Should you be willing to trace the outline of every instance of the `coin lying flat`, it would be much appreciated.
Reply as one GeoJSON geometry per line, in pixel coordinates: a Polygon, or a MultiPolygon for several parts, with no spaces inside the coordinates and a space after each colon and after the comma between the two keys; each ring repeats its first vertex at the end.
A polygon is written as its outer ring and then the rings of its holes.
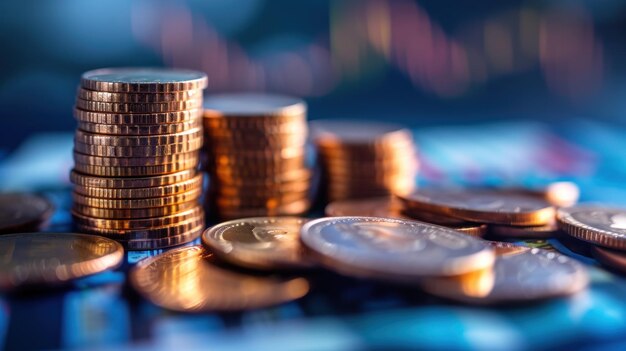
{"type": "Polygon", "coordinates": [[[192,122],[198,121],[202,116],[202,108],[188,110],[158,113],[137,114],[139,113],[121,113],[99,112],[89,111],[78,109],[74,109],[74,118],[80,122],[101,124],[120,125],[138,125],[140,126],[179,123],[192,122]]]}
{"type": "Polygon", "coordinates": [[[163,93],[120,93],[97,91],[84,89],[80,88],[77,93],[77,97],[84,100],[112,103],[158,103],[189,100],[198,98],[202,96],[202,90],[188,90],[163,93]]]}
{"type": "Polygon", "coordinates": [[[300,243],[300,229],[307,219],[296,217],[257,217],[255,218],[247,218],[221,223],[208,229],[203,233],[202,241],[205,246],[222,258],[234,264],[254,269],[307,268],[314,264],[306,254],[300,243]]]}
{"type": "Polygon", "coordinates": [[[116,199],[147,198],[160,197],[183,193],[192,190],[201,188],[203,183],[203,174],[201,173],[188,180],[173,184],[158,187],[138,188],[125,189],[121,188],[114,189],[110,188],[103,188],[89,187],[78,185],[74,185],[74,191],[85,196],[100,198],[116,199]]]}
{"type": "Polygon", "coordinates": [[[145,208],[110,209],[94,207],[82,204],[74,203],[72,207],[72,211],[85,216],[104,219],[125,219],[150,218],[168,216],[191,209],[199,205],[196,200],[161,207],[145,208]]]}
{"type": "Polygon", "coordinates": [[[30,194],[10,193],[0,194],[0,233],[10,233],[19,230],[28,231],[37,230],[39,226],[47,221],[54,211],[54,205],[44,197],[30,194]]]}
{"type": "Polygon", "coordinates": [[[447,276],[461,274],[489,267],[494,263],[494,251],[483,241],[460,233],[451,229],[419,222],[396,219],[371,217],[329,217],[311,221],[304,225],[301,232],[301,239],[305,245],[316,253],[327,267],[341,273],[393,280],[401,280],[431,276],[447,276]]]}
{"type": "Polygon", "coordinates": [[[70,181],[74,184],[88,187],[107,188],[139,188],[156,187],[174,184],[191,179],[197,175],[197,171],[194,169],[188,169],[180,172],[158,176],[137,178],[126,178],[122,177],[114,178],[107,178],[87,175],[74,171],[70,172],[70,181]]]}
{"type": "Polygon", "coordinates": [[[619,251],[596,246],[591,249],[594,257],[599,261],[605,265],[609,267],[613,268],[621,272],[626,272],[626,255],[623,251],[619,251]]]}
{"type": "Polygon", "coordinates": [[[598,245],[622,250],[626,250],[626,209],[609,207],[603,207],[588,205],[581,205],[572,207],[559,209],[557,216],[557,220],[559,228],[568,234],[578,239],[598,245]]]}
{"type": "Polygon", "coordinates": [[[485,224],[470,222],[456,218],[439,215],[427,211],[410,209],[404,208],[401,213],[411,219],[446,227],[459,231],[465,234],[478,237],[486,236],[488,227],[485,224]]]}
{"type": "Polygon", "coordinates": [[[161,93],[191,90],[198,90],[206,88],[208,81],[207,76],[203,73],[195,71],[178,69],[174,70],[170,69],[130,67],[128,68],[111,68],[99,69],[86,72],[81,76],[81,86],[86,89],[97,91],[132,93],[161,93]]]}
{"type": "Polygon", "coordinates": [[[507,249],[497,257],[493,268],[451,278],[433,278],[424,282],[423,289],[437,296],[468,303],[483,304],[495,304],[532,301],[571,295],[585,288],[588,283],[588,277],[585,269],[580,263],[563,255],[548,251],[535,248],[528,250],[511,251],[507,249]]]}
{"type": "Polygon", "coordinates": [[[124,252],[122,246],[114,241],[99,236],[68,233],[25,233],[0,236],[0,289],[5,290],[30,286],[47,285],[59,285],[80,278],[99,273],[119,266],[124,258],[124,252]]]}
{"type": "Polygon", "coordinates": [[[186,312],[229,311],[252,309],[272,306],[292,301],[306,295],[309,289],[308,282],[302,278],[290,279],[283,279],[245,274],[228,270],[216,264],[215,256],[201,247],[195,246],[172,250],[155,257],[149,258],[138,263],[130,273],[130,282],[139,293],[154,304],[167,309],[186,312]]]}
{"type": "Polygon", "coordinates": [[[555,237],[558,233],[558,227],[555,221],[544,225],[536,226],[515,226],[493,225],[489,225],[489,234],[499,237],[524,238],[535,238],[533,239],[550,238],[555,237]]]}
{"type": "Polygon", "coordinates": [[[406,196],[400,196],[406,207],[476,222],[510,225],[542,225],[554,220],[555,209],[544,200],[535,197],[512,193],[500,192],[496,190],[478,189],[423,189],[406,196]]]}
{"type": "Polygon", "coordinates": [[[75,203],[88,206],[100,208],[115,209],[149,208],[156,207],[162,207],[181,203],[198,199],[201,194],[201,189],[193,189],[186,192],[161,197],[151,198],[121,199],[113,199],[89,197],[75,192],[71,193],[75,203]]]}
{"type": "Polygon", "coordinates": [[[214,95],[210,96],[204,100],[204,118],[217,118],[226,116],[229,120],[237,118],[243,118],[250,117],[254,118],[271,117],[277,117],[300,116],[306,113],[306,103],[300,99],[287,96],[268,94],[244,93],[239,93],[235,94],[228,94],[214,95]]]}

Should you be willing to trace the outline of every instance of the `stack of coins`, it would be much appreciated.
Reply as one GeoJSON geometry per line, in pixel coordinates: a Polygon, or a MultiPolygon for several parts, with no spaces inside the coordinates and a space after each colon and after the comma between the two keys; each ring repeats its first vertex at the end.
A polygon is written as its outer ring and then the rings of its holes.
{"type": "Polygon", "coordinates": [[[296,215],[306,212],[310,208],[309,190],[311,179],[311,173],[306,164],[306,147],[308,128],[306,122],[306,104],[300,99],[284,96],[261,94],[227,94],[208,97],[204,105],[205,149],[207,156],[206,169],[210,179],[209,191],[206,205],[221,219],[232,219],[257,216],[296,215]]]}
{"type": "Polygon", "coordinates": [[[416,149],[411,133],[403,127],[390,124],[376,123],[366,123],[354,121],[324,121],[311,122],[312,133],[321,161],[326,194],[329,201],[357,198],[383,196],[393,194],[407,194],[413,191],[416,179],[417,169],[416,149]]]}
{"type": "Polygon", "coordinates": [[[180,70],[132,68],[90,70],[82,76],[74,113],[79,125],[75,135],[74,152],[75,165],[70,177],[74,185],[72,213],[77,229],[83,232],[102,235],[119,241],[129,249],[152,249],[182,244],[197,238],[204,227],[204,212],[198,201],[201,195],[203,182],[202,173],[197,171],[203,141],[201,120],[202,112],[202,91],[207,85],[207,76],[200,72],[180,70]]]}

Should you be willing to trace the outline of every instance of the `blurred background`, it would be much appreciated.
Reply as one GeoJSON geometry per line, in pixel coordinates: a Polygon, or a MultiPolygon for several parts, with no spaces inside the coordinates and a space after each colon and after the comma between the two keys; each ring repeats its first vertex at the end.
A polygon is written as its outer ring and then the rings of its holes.
{"type": "Polygon", "coordinates": [[[0,2],[0,113],[5,122],[1,135],[0,150],[7,155],[32,133],[44,131],[73,131],[72,104],[81,72],[91,69],[112,66],[170,66],[203,70],[211,77],[208,93],[230,91],[269,91],[305,97],[310,104],[310,115],[312,119],[341,117],[395,120],[417,128],[428,125],[462,125],[505,120],[534,120],[560,124],[576,117],[621,124],[626,106],[626,45],[626,2],[619,0],[489,0],[480,2],[391,0],[297,0],[188,0],[166,1],[144,0],[59,0],[53,1],[7,0],[0,2]]]}

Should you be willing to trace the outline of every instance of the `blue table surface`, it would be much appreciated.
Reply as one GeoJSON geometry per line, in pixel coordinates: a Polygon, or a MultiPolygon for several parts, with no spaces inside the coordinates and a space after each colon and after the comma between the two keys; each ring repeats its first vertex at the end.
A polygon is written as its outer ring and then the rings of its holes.
{"type": "MultiPolygon", "coordinates": [[[[592,281],[590,288],[571,297],[524,305],[493,308],[465,306],[437,299],[414,289],[353,279],[322,271],[311,273],[312,292],[301,300],[275,307],[238,313],[188,314],[168,312],[140,298],[127,284],[125,273],[132,265],[143,258],[159,254],[160,250],[128,252],[126,262],[120,269],[81,280],[69,288],[18,295],[0,295],[0,344],[7,349],[47,349],[70,348],[129,349],[308,350],[397,349],[578,349],[625,349],[626,343],[626,279],[600,266],[582,251],[573,252],[558,239],[544,241],[524,241],[519,243],[559,251],[574,257],[588,265],[592,281]]],[[[626,206],[626,141],[624,128],[581,119],[550,126],[535,123],[519,122],[419,129],[414,131],[419,148],[421,168],[419,184],[511,185],[540,186],[559,180],[573,181],[581,187],[581,200],[626,206]]],[[[0,178],[3,190],[38,191],[52,199],[58,206],[48,231],[68,231],[71,227],[68,171],[71,167],[72,133],[34,135],[19,148],[0,160],[0,178]]]]}

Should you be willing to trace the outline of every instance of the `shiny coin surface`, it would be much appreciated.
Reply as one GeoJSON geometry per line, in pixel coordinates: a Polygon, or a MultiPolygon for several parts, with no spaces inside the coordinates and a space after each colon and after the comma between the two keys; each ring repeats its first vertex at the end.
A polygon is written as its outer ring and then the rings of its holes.
{"type": "Polygon", "coordinates": [[[198,99],[160,103],[110,103],[77,99],[76,100],[76,108],[83,110],[89,111],[111,113],[137,113],[141,114],[154,113],[163,113],[168,112],[188,110],[201,108],[202,104],[202,99],[198,99]]]}
{"type": "Polygon", "coordinates": [[[198,205],[195,207],[186,211],[176,213],[171,215],[152,218],[113,219],[109,219],[86,216],[77,211],[72,211],[72,216],[75,223],[89,227],[98,228],[105,230],[107,229],[120,230],[133,230],[148,229],[169,226],[194,220],[199,221],[203,215],[203,209],[198,205]]]}
{"type": "Polygon", "coordinates": [[[172,250],[157,256],[139,262],[130,273],[130,281],[133,287],[148,300],[161,307],[172,310],[187,312],[232,311],[261,308],[293,301],[307,294],[310,285],[303,278],[287,279],[252,275],[228,270],[217,264],[214,254],[198,246],[172,250]]]}
{"type": "Polygon", "coordinates": [[[429,276],[445,276],[456,275],[490,267],[494,261],[494,252],[485,242],[447,228],[414,221],[372,217],[329,217],[311,221],[304,225],[301,232],[301,239],[305,245],[316,253],[327,267],[345,274],[372,277],[393,280],[413,279],[429,276]]]}
{"type": "Polygon", "coordinates": [[[104,188],[88,187],[80,185],[74,185],[74,191],[78,193],[86,196],[99,198],[118,199],[143,198],[150,198],[168,196],[194,190],[201,189],[203,182],[203,174],[199,173],[195,177],[188,180],[173,184],[158,187],[138,188],[125,189],[123,188],[104,188]]]}
{"type": "Polygon", "coordinates": [[[47,221],[54,211],[54,205],[44,197],[31,194],[11,193],[0,194],[0,233],[10,233],[18,230],[27,231],[37,230],[39,226],[47,221]]]}
{"type": "Polygon", "coordinates": [[[195,128],[184,131],[180,133],[160,135],[132,136],[120,136],[89,133],[77,130],[75,134],[75,141],[85,144],[96,145],[119,146],[129,147],[148,146],[157,146],[189,142],[189,141],[202,138],[202,132],[200,128],[195,128]]]}
{"type": "Polygon", "coordinates": [[[594,257],[599,261],[605,265],[623,273],[626,273],[626,255],[623,251],[619,251],[601,247],[596,246],[591,249],[594,257]]]}
{"type": "Polygon", "coordinates": [[[446,278],[432,278],[424,282],[423,286],[425,290],[435,295],[450,299],[468,303],[483,304],[495,304],[532,301],[570,295],[582,290],[588,285],[588,276],[584,267],[576,261],[560,254],[540,249],[535,249],[514,251],[504,248],[499,250],[499,254],[492,269],[483,270],[456,277],[446,278]]]}
{"type": "Polygon", "coordinates": [[[365,123],[355,120],[317,120],[310,123],[312,134],[315,142],[323,146],[337,146],[342,144],[355,145],[386,145],[387,143],[411,141],[412,137],[410,131],[399,125],[384,123],[365,123]]]}
{"type": "MultiPolygon", "coordinates": [[[[143,177],[158,176],[166,174],[170,174],[180,172],[186,170],[196,170],[199,162],[199,158],[187,158],[174,163],[159,165],[137,166],[100,166],[76,161],[74,165],[74,170],[81,173],[101,177],[143,177]]],[[[158,156],[158,158],[164,158],[169,156],[165,155],[163,156],[158,156]]]]}
{"type": "Polygon", "coordinates": [[[511,225],[542,225],[553,221],[555,216],[555,209],[544,200],[535,197],[518,194],[481,189],[423,189],[406,196],[400,196],[406,207],[412,209],[423,210],[434,213],[476,222],[511,225]]]}
{"type": "Polygon", "coordinates": [[[0,236],[0,289],[6,290],[31,286],[57,285],[66,283],[76,279],[99,273],[119,266],[124,258],[124,251],[121,245],[114,241],[98,236],[69,233],[25,233],[23,234],[12,234],[0,236]]]}
{"type": "Polygon", "coordinates": [[[255,269],[280,269],[307,268],[313,266],[313,262],[306,254],[300,242],[300,229],[307,219],[296,217],[256,217],[224,222],[207,229],[203,234],[202,241],[205,246],[222,258],[234,264],[255,269]]]}
{"type": "Polygon", "coordinates": [[[198,199],[203,189],[193,189],[186,192],[161,197],[151,198],[121,199],[97,198],[86,196],[75,192],[71,193],[75,203],[92,207],[112,209],[130,209],[143,208],[162,207],[181,203],[198,199]]]}
{"type": "Polygon", "coordinates": [[[125,146],[113,146],[88,144],[77,141],[75,141],[74,146],[75,151],[84,154],[105,157],[157,157],[190,152],[198,150],[203,146],[203,139],[200,137],[183,142],[174,144],[157,145],[149,146],[137,146],[133,147],[125,146]]]}
{"type": "Polygon", "coordinates": [[[129,67],[127,68],[111,68],[99,69],[86,72],[81,76],[81,86],[86,89],[97,91],[139,93],[157,93],[190,90],[197,90],[206,88],[208,81],[206,74],[201,72],[178,69],[152,68],[129,67]]]}
{"type": "Polygon", "coordinates": [[[115,240],[119,242],[122,246],[128,250],[152,250],[173,247],[190,243],[197,239],[201,234],[204,229],[203,225],[183,232],[182,234],[176,235],[171,235],[160,238],[152,239],[133,239],[127,240],[116,237],[115,240]]]}
{"type": "Polygon", "coordinates": [[[122,93],[106,92],[90,90],[80,88],[77,95],[79,99],[94,101],[113,103],[158,103],[189,100],[202,97],[202,90],[186,90],[174,92],[162,93],[122,93]]]}
{"type": "Polygon", "coordinates": [[[125,219],[146,218],[150,218],[168,216],[194,208],[198,205],[196,200],[195,200],[185,202],[162,207],[146,208],[113,209],[100,208],[74,203],[72,207],[72,211],[90,217],[105,219],[125,219]]]}
{"type": "Polygon", "coordinates": [[[196,176],[198,172],[194,169],[191,169],[175,173],[151,177],[129,178],[125,178],[121,177],[117,178],[110,178],[86,175],[79,172],[73,171],[70,172],[70,181],[74,184],[90,187],[105,188],[138,188],[155,187],[173,184],[191,179],[196,176]]]}
{"type": "Polygon", "coordinates": [[[184,163],[190,160],[197,162],[200,160],[200,155],[199,151],[194,151],[194,152],[154,157],[120,158],[95,156],[87,155],[76,152],[72,153],[76,163],[80,163],[86,165],[102,167],[134,167],[157,166],[180,163],[184,163]]]}
{"type": "Polygon", "coordinates": [[[568,234],[578,239],[598,245],[622,250],[626,250],[626,209],[585,205],[581,205],[568,208],[562,208],[558,210],[557,219],[559,228],[568,234]]]}
{"type": "Polygon", "coordinates": [[[80,122],[103,124],[126,125],[149,125],[166,124],[192,122],[202,118],[202,108],[190,110],[158,113],[138,114],[97,112],[78,109],[74,109],[74,117],[80,122]]]}
{"type": "Polygon", "coordinates": [[[489,233],[494,236],[499,237],[522,238],[533,238],[537,239],[544,238],[552,238],[557,236],[559,230],[556,221],[540,226],[514,226],[492,225],[489,226],[489,233]]]}
{"type": "Polygon", "coordinates": [[[171,134],[183,132],[187,130],[200,128],[201,124],[197,120],[193,121],[177,123],[147,125],[129,124],[104,124],[100,123],[78,122],[78,129],[85,132],[109,135],[118,135],[122,136],[133,135],[138,136],[171,134]]]}
{"type": "Polygon", "coordinates": [[[306,104],[303,100],[288,96],[268,94],[244,93],[235,93],[231,94],[211,95],[204,100],[204,118],[235,117],[261,117],[284,116],[300,116],[306,113],[306,104]]]}
{"type": "Polygon", "coordinates": [[[448,217],[431,213],[426,211],[417,211],[408,209],[401,212],[408,218],[428,223],[439,225],[453,229],[473,236],[482,237],[486,235],[488,230],[488,226],[484,224],[466,221],[451,217],[448,217]]]}

